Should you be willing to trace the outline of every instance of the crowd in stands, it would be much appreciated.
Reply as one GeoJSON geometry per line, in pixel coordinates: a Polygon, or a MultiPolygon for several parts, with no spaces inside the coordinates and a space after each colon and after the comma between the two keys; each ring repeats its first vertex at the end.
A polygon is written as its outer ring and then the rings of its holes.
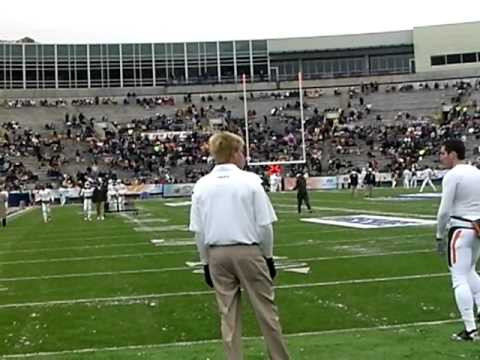
{"type": "MultiPolygon", "coordinates": [[[[197,104],[193,103],[191,94],[184,95],[184,105],[176,105],[173,97],[141,97],[128,93],[123,104],[137,104],[146,109],[161,105],[176,106],[176,113],[172,115],[158,113],[121,124],[105,116],[100,119],[88,118],[81,112],[66,113],[63,123],[53,122],[46,125],[44,129],[30,129],[11,121],[0,124],[0,177],[4,177],[11,188],[20,188],[38,179],[39,175],[31,164],[43,170],[49,180],[71,184],[82,182],[84,178],[97,176],[130,178],[145,182],[194,182],[214,165],[207,149],[208,138],[214,130],[226,130],[245,135],[245,121],[242,115],[230,110],[228,99],[222,95],[201,95],[197,104]],[[210,103],[215,100],[223,103],[216,107],[210,103]]],[[[250,99],[272,100],[272,107],[269,113],[257,113],[254,108],[249,110],[249,154],[251,162],[293,162],[306,156],[306,163],[286,166],[284,175],[293,175],[300,170],[311,175],[344,174],[355,167],[370,166],[376,171],[401,173],[403,169],[421,165],[427,159],[436,159],[440,142],[450,137],[480,139],[480,108],[471,95],[480,89],[478,81],[459,81],[453,84],[439,83],[413,85],[385,86],[385,92],[393,95],[397,92],[438,90],[450,87],[456,89],[449,103],[444,104],[444,112],[436,119],[433,114],[414,116],[406,109],[387,122],[380,118],[366,121],[373,106],[367,102],[367,95],[380,91],[377,83],[363,84],[358,87],[333,89],[333,95],[348,94],[348,103],[345,108],[331,107],[320,109],[309,104],[309,98],[320,96],[320,91],[306,89],[303,107],[305,111],[304,138],[301,131],[299,92],[294,91],[265,93],[249,95],[250,99]],[[292,103],[284,101],[294,98],[292,103]]],[[[8,101],[8,107],[37,106],[92,106],[118,103],[114,98],[96,98],[68,100],[60,99],[47,101],[21,100],[8,101]]],[[[256,166],[251,169],[261,173],[266,169],[256,166]]]]}

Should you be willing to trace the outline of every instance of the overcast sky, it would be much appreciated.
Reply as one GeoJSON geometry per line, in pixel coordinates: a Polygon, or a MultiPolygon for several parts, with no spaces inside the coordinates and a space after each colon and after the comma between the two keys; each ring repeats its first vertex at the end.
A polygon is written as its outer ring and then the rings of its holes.
{"type": "Polygon", "coordinates": [[[0,40],[16,40],[26,36],[34,38],[37,42],[50,43],[166,42],[257,39],[348,34],[412,29],[416,26],[422,26],[474,21],[480,21],[480,0],[439,0],[435,1],[419,0],[307,0],[243,0],[239,1],[221,0],[132,0],[128,1],[84,0],[3,0],[0,9],[0,40]]]}

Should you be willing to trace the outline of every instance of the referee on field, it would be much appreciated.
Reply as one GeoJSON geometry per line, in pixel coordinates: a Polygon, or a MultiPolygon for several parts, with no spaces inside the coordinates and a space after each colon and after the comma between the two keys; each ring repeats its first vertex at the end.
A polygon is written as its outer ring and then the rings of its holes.
{"type": "Polygon", "coordinates": [[[307,184],[306,179],[304,175],[300,173],[297,174],[296,182],[295,186],[293,190],[297,190],[297,205],[299,215],[301,212],[301,206],[304,201],[306,205],[309,212],[312,212],[309,200],[309,198],[307,190],[307,184]]]}
{"type": "Polygon", "coordinates": [[[214,288],[221,318],[221,329],[226,355],[229,360],[243,359],[241,339],[242,324],[241,315],[241,287],[248,296],[268,348],[270,358],[277,360],[290,359],[282,335],[278,312],[274,300],[273,279],[276,273],[273,257],[273,233],[272,224],[277,218],[269,199],[262,187],[260,178],[255,174],[241,170],[245,166],[244,143],[242,138],[229,132],[221,132],[212,136],[209,141],[209,149],[216,162],[214,169],[196,183],[193,191],[190,218],[190,230],[194,232],[201,260],[204,265],[205,281],[209,286],[214,288]]]}

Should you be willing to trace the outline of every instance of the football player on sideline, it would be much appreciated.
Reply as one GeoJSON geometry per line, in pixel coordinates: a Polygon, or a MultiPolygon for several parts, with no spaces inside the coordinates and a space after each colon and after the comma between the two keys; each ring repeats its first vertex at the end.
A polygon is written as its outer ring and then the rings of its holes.
{"type": "Polygon", "coordinates": [[[479,340],[474,314],[474,303],[480,309],[480,278],[476,270],[476,263],[479,257],[480,242],[479,237],[480,228],[476,222],[480,217],[480,170],[475,167],[464,163],[465,155],[465,145],[460,139],[446,141],[440,150],[440,161],[449,171],[444,177],[442,183],[442,197],[437,216],[437,249],[441,255],[448,254],[448,263],[457,306],[465,326],[464,330],[452,336],[453,340],[468,341],[479,340]]]}
{"type": "Polygon", "coordinates": [[[114,185],[113,179],[109,179],[108,184],[107,196],[108,210],[111,212],[116,211],[114,212],[118,211],[118,196],[115,184],[114,185]]]}
{"type": "Polygon", "coordinates": [[[51,191],[47,186],[43,185],[40,186],[40,190],[38,193],[39,201],[41,202],[42,214],[44,222],[45,223],[51,221],[50,210],[50,205],[53,200],[53,195],[51,191]]]}
{"type": "Polygon", "coordinates": [[[87,181],[84,186],[81,190],[80,192],[80,196],[83,196],[83,208],[84,220],[87,221],[91,221],[92,209],[92,198],[94,190],[95,189],[91,186],[89,181],[87,181]]]}
{"type": "Polygon", "coordinates": [[[127,190],[127,189],[126,185],[121,181],[123,180],[118,179],[116,185],[117,196],[118,202],[118,211],[124,211],[125,209],[125,198],[127,190]]]}

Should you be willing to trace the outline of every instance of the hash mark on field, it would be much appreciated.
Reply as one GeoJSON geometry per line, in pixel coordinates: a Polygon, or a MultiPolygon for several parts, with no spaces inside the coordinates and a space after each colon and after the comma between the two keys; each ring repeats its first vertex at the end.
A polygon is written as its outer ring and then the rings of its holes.
{"type": "MultiPolygon", "coordinates": [[[[28,353],[7,355],[2,356],[6,359],[53,356],[79,354],[107,352],[138,350],[160,349],[164,348],[173,347],[183,348],[197,345],[218,344],[222,343],[222,339],[210,339],[208,340],[203,340],[184,342],[156,344],[119,346],[113,347],[76,349],[47,352],[28,353]]],[[[448,320],[429,321],[409,323],[383,325],[371,327],[351,328],[318,331],[297,333],[284,334],[286,338],[302,337],[337,334],[374,331],[383,330],[393,330],[413,327],[432,326],[436,326],[460,322],[460,319],[446,319],[448,320]]],[[[243,337],[243,339],[248,341],[262,339],[262,337],[243,337]]]]}
{"type": "MultiPolygon", "coordinates": [[[[134,228],[134,231],[141,232],[160,232],[179,231],[183,231],[188,232],[189,230],[187,226],[185,225],[169,225],[165,226],[156,226],[158,227],[143,226],[134,228]]],[[[138,224],[141,225],[143,224],[138,224]]]]}
{"type": "Polygon", "coordinates": [[[142,225],[142,224],[147,223],[156,223],[158,222],[165,223],[169,221],[169,219],[161,218],[147,218],[145,219],[141,219],[125,220],[125,222],[130,223],[134,223],[142,225]]]}
{"type": "MultiPolygon", "coordinates": [[[[122,296],[98,298],[77,299],[63,300],[56,300],[40,302],[29,302],[21,303],[1,304],[0,309],[9,308],[18,308],[47,306],[80,304],[91,305],[102,303],[109,305],[123,305],[126,301],[127,305],[144,302],[147,300],[157,298],[166,298],[186,296],[198,296],[214,294],[214,291],[206,290],[208,291],[190,291],[171,293],[164,293],[141,295],[122,296]]],[[[422,279],[444,277],[450,273],[434,273],[432,274],[423,274],[402,276],[378,278],[358,279],[324,282],[281,285],[274,287],[278,290],[301,288],[326,287],[331,286],[361,284],[383,282],[390,282],[408,280],[422,279]]]]}

